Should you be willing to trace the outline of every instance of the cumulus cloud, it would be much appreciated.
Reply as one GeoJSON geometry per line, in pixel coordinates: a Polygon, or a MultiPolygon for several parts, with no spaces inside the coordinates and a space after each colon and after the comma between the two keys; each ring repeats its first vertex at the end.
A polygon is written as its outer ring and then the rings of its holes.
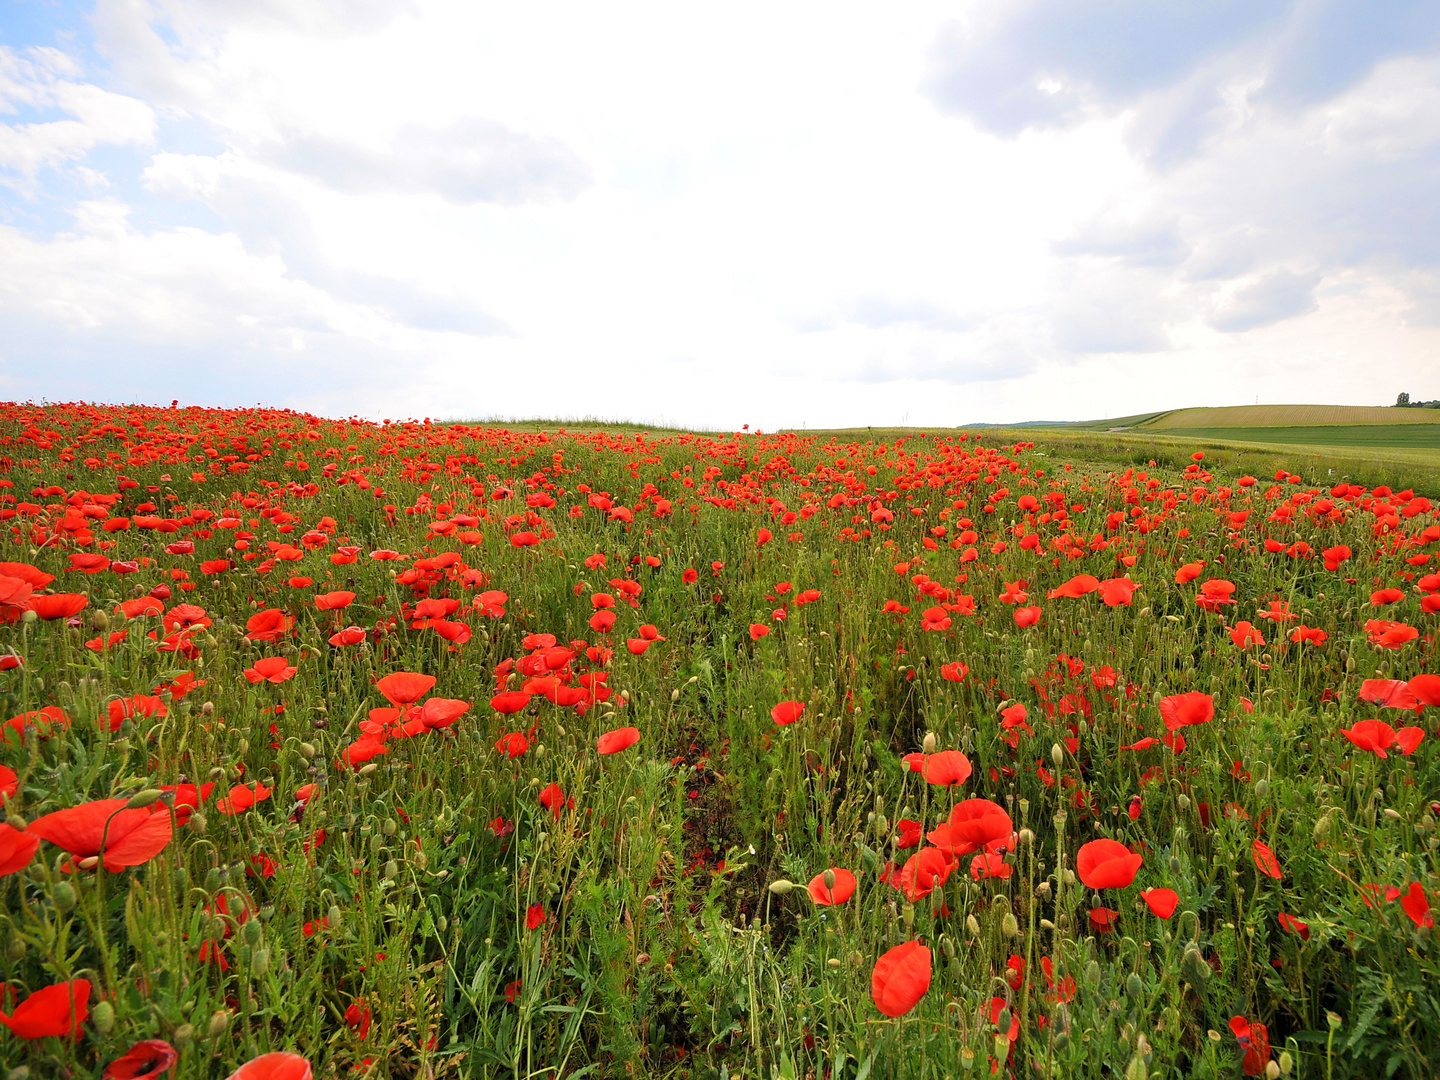
{"type": "Polygon", "coordinates": [[[157,126],[154,111],[144,102],[77,79],[81,69],[73,58],[51,47],[33,47],[19,52],[0,45],[0,116],[30,115],[32,120],[0,123],[0,167],[21,181],[33,181],[39,171],[77,161],[99,145],[150,144],[157,126]],[[48,114],[56,118],[39,119],[48,114]]]}

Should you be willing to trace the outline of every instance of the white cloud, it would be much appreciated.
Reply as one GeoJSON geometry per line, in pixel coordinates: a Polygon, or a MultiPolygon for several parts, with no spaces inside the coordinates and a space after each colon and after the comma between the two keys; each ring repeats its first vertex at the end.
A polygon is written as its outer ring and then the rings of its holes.
{"type": "Polygon", "coordinates": [[[1071,0],[966,6],[956,27],[951,6],[742,5],[721,16],[676,6],[510,5],[98,0],[94,24],[108,76],[55,49],[0,54],[0,98],[16,119],[0,152],[20,190],[0,199],[0,364],[14,393],[47,393],[60,368],[72,396],[260,400],[371,414],[625,415],[722,426],[1075,418],[1303,394],[1334,400],[1384,400],[1366,366],[1378,355],[1417,394],[1439,339],[1440,58],[1430,37],[1387,15],[1364,50],[1327,76],[1309,61],[1333,52],[1338,16],[1288,0],[1197,8],[1183,38],[1152,4],[1071,0]],[[137,165],[97,154],[102,146],[151,147],[137,165]]]}

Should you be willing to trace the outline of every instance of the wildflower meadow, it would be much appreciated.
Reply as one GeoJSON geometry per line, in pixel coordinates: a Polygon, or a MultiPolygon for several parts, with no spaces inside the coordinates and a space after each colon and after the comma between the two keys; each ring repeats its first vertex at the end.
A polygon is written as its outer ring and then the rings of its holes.
{"type": "Polygon", "coordinates": [[[11,404],[0,406],[0,1077],[25,1078],[652,1077],[854,1080],[897,1077],[1432,1077],[1440,1074],[1439,838],[1440,508],[1421,493],[1286,472],[1241,476],[1223,451],[1126,465],[1058,459],[1037,446],[955,431],[841,436],[337,420],[278,410],[11,404]]]}

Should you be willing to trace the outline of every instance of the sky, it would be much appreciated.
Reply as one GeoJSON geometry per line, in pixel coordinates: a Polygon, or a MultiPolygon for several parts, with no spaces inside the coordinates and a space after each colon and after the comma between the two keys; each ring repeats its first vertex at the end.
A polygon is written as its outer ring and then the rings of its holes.
{"type": "Polygon", "coordinates": [[[1195,405],[1354,403],[1440,398],[1440,19],[1432,0],[978,0],[943,3],[509,3],[358,0],[0,0],[0,399],[288,406],[330,416],[603,419],[719,429],[1088,420],[1195,405]]]}

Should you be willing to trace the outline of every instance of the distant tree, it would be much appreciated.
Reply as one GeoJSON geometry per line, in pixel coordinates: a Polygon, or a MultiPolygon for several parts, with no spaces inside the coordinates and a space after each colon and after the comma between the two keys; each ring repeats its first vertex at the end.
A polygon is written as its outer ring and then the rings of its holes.
{"type": "Polygon", "coordinates": [[[1408,392],[1402,392],[1397,396],[1396,407],[1410,407],[1410,396],[1408,392]]]}

